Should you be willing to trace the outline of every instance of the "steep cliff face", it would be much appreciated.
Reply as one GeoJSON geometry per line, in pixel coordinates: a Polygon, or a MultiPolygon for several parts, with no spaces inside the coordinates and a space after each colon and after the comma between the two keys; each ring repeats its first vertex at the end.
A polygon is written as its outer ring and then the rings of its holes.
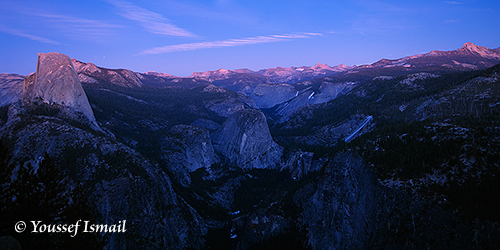
{"type": "MultiPolygon", "coordinates": [[[[83,182],[91,205],[98,213],[103,224],[126,219],[128,234],[107,235],[105,248],[188,249],[238,249],[271,247],[273,242],[295,244],[289,248],[305,246],[315,249],[420,249],[486,248],[499,245],[498,210],[500,133],[499,129],[500,99],[499,66],[484,72],[453,74],[420,72],[405,61],[381,60],[377,66],[356,69],[362,74],[341,74],[291,85],[256,82],[252,85],[242,81],[230,86],[253,86],[237,93],[199,80],[175,78],[155,73],[126,75],[125,71],[103,69],[90,63],[74,65],[100,125],[106,132],[94,130],[65,118],[71,113],[89,120],[76,102],[71,66],[54,59],[58,67],[41,59],[38,67],[49,67],[25,78],[24,106],[14,98],[22,78],[0,75],[0,94],[9,106],[0,109],[0,138],[10,148],[11,163],[37,166],[45,151],[68,179],[83,182]],[[285,114],[275,126],[272,139],[265,116],[245,94],[252,95],[259,106],[283,103],[265,111],[271,116],[285,114]],[[136,79],[144,84],[125,83],[122,79],[136,79]],[[288,147],[286,156],[274,140],[288,147]],[[229,247],[217,247],[220,239],[227,241],[229,247]],[[3,76],[8,84],[1,86],[3,76]],[[46,87],[35,90],[39,83],[46,87]],[[331,156],[322,156],[325,150],[331,156]]],[[[498,57],[482,48],[468,44],[460,52],[464,61],[447,62],[472,68],[477,53],[493,63],[498,57]]],[[[404,59],[418,66],[431,62],[431,55],[404,59]]]]}
{"type": "Polygon", "coordinates": [[[58,105],[64,108],[71,116],[71,112],[83,114],[94,127],[98,127],[92,110],[70,58],[64,54],[52,52],[47,54],[39,53],[37,66],[37,70],[34,76],[25,78],[23,85],[22,99],[25,105],[34,104],[40,102],[52,105],[58,105]]]}
{"type": "Polygon", "coordinates": [[[227,118],[220,129],[213,133],[213,138],[214,148],[231,162],[243,168],[273,168],[280,160],[282,153],[282,147],[276,144],[272,138],[264,115],[261,111],[248,109],[236,112],[227,118]]]}
{"type": "Polygon", "coordinates": [[[287,115],[291,114],[294,111],[304,106],[309,105],[324,103],[328,102],[338,97],[347,93],[356,86],[354,82],[333,83],[324,80],[316,91],[313,87],[309,87],[303,90],[295,92],[297,93],[289,101],[279,104],[276,110],[276,114],[281,116],[285,116],[284,120],[288,119],[287,115]]]}
{"type": "Polygon", "coordinates": [[[244,90],[255,102],[258,108],[270,108],[278,104],[283,103],[295,97],[298,91],[291,85],[287,84],[260,84],[252,90],[250,88],[244,90]]]}
{"type": "Polygon", "coordinates": [[[239,92],[235,95],[230,91],[224,88],[220,87],[211,84],[203,88],[202,93],[209,95],[219,94],[220,95],[224,95],[224,98],[217,98],[205,100],[203,103],[207,109],[214,112],[218,115],[223,117],[227,117],[237,111],[242,110],[246,108],[256,108],[254,101],[244,93],[239,92]]]}
{"type": "Polygon", "coordinates": [[[309,244],[315,249],[365,249],[369,240],[371,231],[370,225],[375,222],[375,210],[380,192],[373,174],[371,174],[361,160],[348,153],[344,153],[336,156],[328,165],[323,176],[308,184],[294,195],[294,200],[297,205],[303,208],[301,215],[301,226],[307,228],[309,244]]]}
{"type": "Polygon", "coordinates": [[[134,150],[99,132],[76,127],[64,119],[47,115],[37,115],[18,104],[10,105],[9,122],[0,129],[0,136],[6,144],[11,145],[12,163],[23,162],[36,166],[45,153],[49,155],[55,165],[71,180],[83,183],[89,200],[89,205],[99,213],[99,220],[103,223],[113,224],[120,220],[127,220],[127,235],[121,234],[116,234],[105,240],[106,247],[112,249],[120,249],[125,245],[129,247],[180,249],[190,246],[198,249],[203,231],[200,227],[202,223],[198,215],[174,193],[169,177],[159,166],[151,162],[134,150]],[[138,242],[130,240],[131,236],[148,240],[138,242]]]}
{"type": "Polygon", "coordinates": [[[24,76],[15,74],[10,74],[2,73],[0,76],[0,106],[7,105],[16,101],[20,99],[22,94],[22,88],[24,76]]]}
{"type": "MultiPolygon", "coordinates": [[[[338,123],[316,128],[314,132],[308,135],[303,136],[299,135],[295,136],[290,136],[285,138],[281,137],[277,137],[276,140],[281,143],[283,139],[288,143],[316,146],[327,146],[332,147],[338,144],[340,140],[348,142],[360,135],[371,131],[376,125],[373,121],[372,117],[361,114],[356,114],[338,123]]],[[[303,112],[306,109],[302,108],[299,112],[303,112]]]]}
{"type": "Polygon", "coordinates": [[[162,149],[165,154],[163,157],[167,163],[167,168],[175,174],[180,183],[187,187],[191,181],[189,176],[189,172],[192,172],[200,168],[209,167],[213,164],[219,162],[219,157],[215,154],[208,131],[199,127],[188,125],[176,125],[170,129],[169,134],[161,140],[162,149]]]}
{"type": "Polygon", "coordinates": [[[325,162],[325,159],[319,159],[317,160],[313,159],[314,153],[310,152],[304,152],[299,149],[299,150],[287,153],[286,159],[281,166],[281,171],[287,170],[290,174],[291,177],[295,180],[300,179],[304,176],[313,172],[321,170],[322,167],[325,162]]]}
{"type": "Polygon", "coordinates": [[[37,73],[25,78],[23,89],[23,102],[14,102],[9,106],[7,122],[0,128],[0,137],[5,144],[9,145],[9,158],[11,164],[39,167],[39,163],[46,152],[56,167],[73,183],[82,183],[88,200],[88,205],[98,213],[96,220],[101,223],[114,224],[121,220],[127,220],[127,234],[114,234],[103,238],[106,249],[136,248],[155,249],[169,249],[200,248],[203,243],[202,235],[207,231],[203,227],[203,218],[173,191],[171,180],[162,168],[133,149],[117,141],[112,133],[94,129],[81,120],[89,121],[97,126],[87,98],[69,58],[59,53],[39,54],[37,73]]]}

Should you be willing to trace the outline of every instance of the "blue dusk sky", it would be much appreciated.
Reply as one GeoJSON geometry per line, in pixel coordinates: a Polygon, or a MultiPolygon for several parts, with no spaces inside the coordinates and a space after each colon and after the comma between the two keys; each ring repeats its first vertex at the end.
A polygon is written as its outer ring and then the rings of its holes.
{"type": "Polygon", "coordinates": [[[36,70],[37,53],[60,52],[84,62],[91,62],[101,67],[129,69],[138,72],[156,71],[181,76],[187,76],[196,71],[248,68],[254,70],[280,66],[311,66],[319,62],[333,66],[338,64],[355,65],[369,64],[384,58],[392,59],[437,50],[455,50],[467,42],[491,48],[500,47],[500,0],[470,0],[444,1],[356,0],[350,1],[316,0],[198,0],[93,0],[79,1],[57,0],[48,1],[30,0],[1,0],[0,5],[0,73],[28,74],[36,70]]]}

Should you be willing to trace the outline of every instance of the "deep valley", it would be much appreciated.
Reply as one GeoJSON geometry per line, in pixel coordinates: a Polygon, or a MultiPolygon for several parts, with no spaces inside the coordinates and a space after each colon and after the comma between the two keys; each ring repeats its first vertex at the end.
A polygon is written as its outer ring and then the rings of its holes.
{"type": "Polygon", "coordinates": [[[58,53],[39,54],[36,73],[25,76],[4,73],[0,75],[0,236],[12,236],[26,249],[106,248],[114,249],[498,249],[500,245],[500,48],[491,49],[466,42],[463,47],[452,51],[435,51],[394,60],[383,59],[373,64],[357,66],[315,64],[311,67],[272,68],[255,71],[246,69],[197,72],[186,78],[155,72],[139,73],[124,69],[108,69],[58,53]],[[75,223],[78,219],[113,225],[126,219],[127,231],[122,233],[84,234],[73,237],[63,234],[20,234],[13,231],[16,221],[42,220],[56,224],[75,223]]]}

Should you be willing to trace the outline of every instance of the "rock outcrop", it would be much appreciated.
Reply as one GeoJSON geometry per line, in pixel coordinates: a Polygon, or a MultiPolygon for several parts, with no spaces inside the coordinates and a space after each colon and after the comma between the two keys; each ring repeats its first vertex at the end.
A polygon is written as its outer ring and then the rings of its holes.
{"type": "Polygon", "coordinates": [[[191,123],[191,125],[207,129],[210,132],[212,132],[220,128],[221,126],[217,123],[211,120],[203,119],[204,118],[200,118],[191,123]]]}
{"type": "Polygon", "coordinates": [[[201,219],[197,213],[180,199],[174,191],[169,177],[158,165],[150,161],[134,150],[101,133],[96,133],[73,126],[61,118],[43,115],[37,116],[24,111],[20,105],[10,105],[9,117],[10,122],[0,129],[0,138],[12,147],[12,163],[21,162],[29,163],[33,166],[37,166],[46,152],[55,164],[71,181],[82,183],[89,200],[88,204],[96,213],[97,219],[103,223],[112,224],[118,220],[127,219],[127,234],[115,234],[104,239],[105,249],[120,249],[124,246],[135,248],[156,249],[183,249],[189,247],[200,248],[202,231],[201,224],[201,219]],[[130,235],[149,240],[139,242],[131,239],[130,235]]]}
{"type": "Polygon", "coordinates": [[[250,97],[254,100],[258,108],[270,108],[278,104],[283,103],[295,97],[298,92],[292,85],[288,84],[259,84],[259,85],[252,90],[252,89],[245,90],[250,97]]]}
{"type": "MultiPolygon", "coordinates": [[[[318,128],[311,134],[302,136],[302,135],[288,137],[286,141],[287,143],[308,145],[313,146],[323,146],[334,147],[341,140],[347,142],[349,142],[361,134],[371,131],[375,125],[373,121],[373,117],[362,114],[356,114],[338,123],[331,124],[318,128]]],[[[307,110],[303,108],[298,112],[311,112],[311,110],[307,110]]]]}
{"type": "Polygon", "coordinates": [[[326,166],[324,175],[313,182],[308,183],[305,187],[294,194],[294,202],[303,209],[301,216],[301,227],[307,228],[308,243],[315,249],[365,249],[370,239],[371,227],[376,221],[375,213],[379,197],[381,192],[374,176],[363,163],[361,159],[356,158],[349,153],[340,153],[326,166]]]}
{"type": "Polygon", "coordinates": [[[0,76],[0,106],[8,105],[19,100],[22,94],[22,89],[24,76],[15,74],[10,74],[2,73],[0,76]]]}
{"type": "Polygon", "coordinates": [[[206,167],[207,168],[213,164],[219,162],[219,158],[215,153],[207,130],[199,127],[188,125],[176,125],[170,129],[169,134],[161,140],[162,149],[165,154],[164,157],[167,163],[167,167],[176,175],[178,181],[185,186],[189,186],[190,182],[189,172],[192,172],[200,168],[206,167]]]}
{"type": "Polygon", "coordinates": [[[320,63],[315,64],[314,66],[288,67],[285,68],[279,67],[260,70],[257,72],[268,78],[267,82],[276,83],[286,83],[291,84],[303,81],[305,81],[324,76],[327,76],[353,68],[355,66],[348,66],[341,64],[332,67],[328,65],[320,63]]]}
{"type": "Polygon", "coordinates": [[[236,112],[248,108],[257,108],[257,107],[252,99],[241,92],[235,93],[225,88],[219,87],[211,84],[203,88],[201,92],[207,95],[218,96],[215,98],[210,98],[204,101],[203,102],[205,107],[209,110],[214,112],[218,115],[222,117],[227,117],[236,112]]]}
{"type": "Polygon", "coordinates": [[[313,155],[315,154],[311,152],[305,152],[299,149],[300,150],[289,152],[285,158],[286,159],[283,163],[281,167],[281,171],[287,169],[291,177],[295,180],[300,179],[305,176],[315,171],[319,171],[325,162],[327,160],[323,159],[314,160],[313,155]]]}
{"type": "Polygon", "coordinates": [[[276,113],[282,116],[286,116],[299,108],[303,106],[324,103],[332,100],[338,97],[347,93],[356,86],[354,82],[332,83],[333,82],[324,81],[320,86],[317,92],[312,89],[314,88],[307,88],[299,92],[290,100],[281,104],[277,108],[276,113]]]}
{"type": "Polygon", "coordinates": [[[109,69],[98,67],[92,63],[84,63],[79,61],[75,59],[71,59],[75,70],[81,82],[88,83],[111,83],[117,86],[129,88],[140,87],[144,86],[140,79],[140,74],[124,69],[109,69]]]}
{"type": "Polygon", "coordinates": [[[279,163],[282,153],[282,147],[275,143],[272,138],[264,115],[260,110],[247,109],[238,111],[229,116],[223,124],[222,127],[213,134],[213,141],[215,150],[226,158],[231,162],[242,168],[274,168],[277,163],[279,163]]]}
{"type": "Polygon", "coordinates": [[[98,127],[92,110],[73,65],[69,57],[60,53],[53,52],[51,53],[38,53],[37,72],[31,77],[25,78],[23,85],[22,99],[24,105],[35,104],[40,102],[52,105],[56,105],[63,108],[65,112],[71,116],[75,114],[77,118],[79,113],[83,114],[94,127],[98,127]]]}
{"type": "Polygon", "coordinates": [[[69,58],[59,53],[39,54],[37,73],[24,78],[22,101],[11,103],[8,112],[8,122],[0,128],[0,139],[11,147],[8,160],[17,168],[23,166],[35,170],[41,167],[40,163],[45,155],[49,156],[52,163],[63,173],[71,188],[80,183],[85,191],[84,195],[87,203],[95,214],[95,221],[106,224],[113,224],[120,220],[127,220],[127,233],[110,235],[102,238],[106,249],[140,248],[147,249],[180,249],[191,248],[200,249],[203,242],[202,236],[207,231],[202,227],[203,220],[196,211],[174,192],[171,180],[160,166],[146,158],[137,151],[117,141],[111,132],[97,132],[71,119],[78,118],[78,121],[89,120],[97,126],[87,98],[69,58]]]}

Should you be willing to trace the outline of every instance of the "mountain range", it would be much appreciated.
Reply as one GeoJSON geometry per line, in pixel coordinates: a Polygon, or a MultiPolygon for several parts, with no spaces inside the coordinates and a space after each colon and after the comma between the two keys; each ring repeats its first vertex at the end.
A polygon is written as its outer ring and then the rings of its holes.
{"type": "Polygon", "coordinates": [[[36,73],[27,76],[2,73],[0,77],[0,205],[1,236],[16,238],[24,249],[38,249],[41,245],[52,248],[64,246],[116,249],[132,248],[151,249],[378,249],[422,248],[449,249],[461,248],[488,249],[500,247],[500,219],[498,215],[500,186],[500,48],[492,49],[468,43],[454,51],[435,51],[394,60],[384,59],[369,65],[352,66],[338,65],[333,67],[319,63],[311,67],[276,68],[253,71],[246,69],[197,72],[186,78],[155,72],[139,73],[124,69],[107,69],[57,53],[39,54],[36,73]],[[16,221],[43,220],[56,224],[68,224],[80,219],[106,224],[127,220],[127,232],[66,237],[62,234],[18,234],[13,229],[16,221]]]}

